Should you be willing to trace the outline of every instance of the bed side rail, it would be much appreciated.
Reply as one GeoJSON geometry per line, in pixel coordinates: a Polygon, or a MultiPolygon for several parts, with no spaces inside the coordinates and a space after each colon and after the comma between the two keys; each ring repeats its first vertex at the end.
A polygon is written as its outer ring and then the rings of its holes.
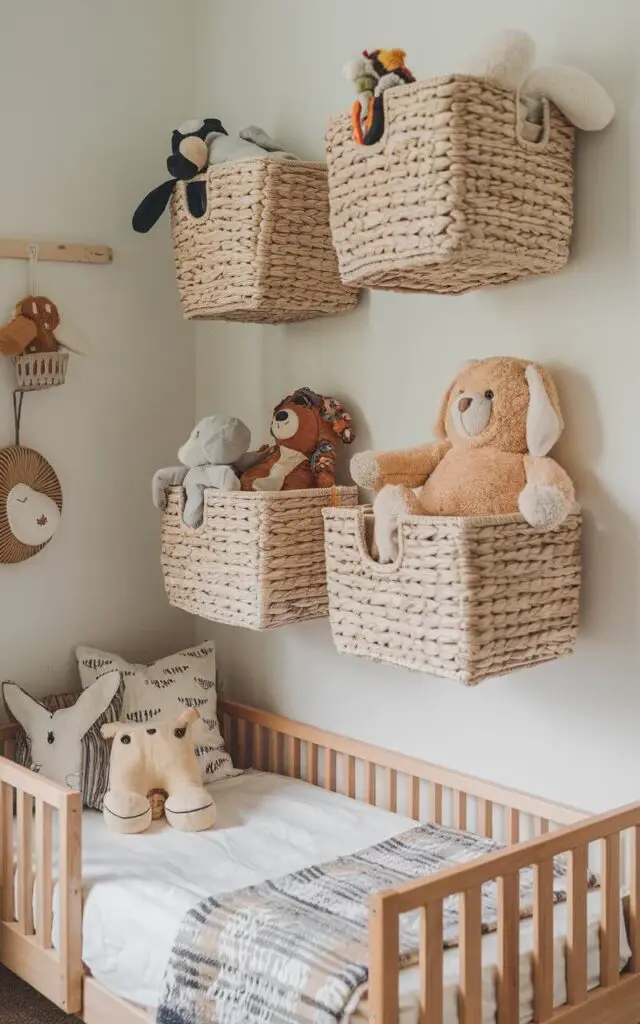
{"type": "Polygon", "coordinates": [[[370,1020],[376,1024],[398,1024],[398,953],[400,916],[418,909],[422,917],[420,953],[421,997],[421,1022],[443,1024],[443,902],[447,897],[460,894],[460,975],[459,1024],[482,1024],[481,885],[497,879],[499,896],[497,996],[499,1024],[519,1024],[519,1000],[520,870],[532,866],[535,880],[533,921],[534,933],[533,973],[534,1020],[540,1024],[553,1019],[554,1024],[589,1024],[608,1021],[637,1024],[640,1002],[640,804],[634,804],[494,853],[469,863],[373,896],[370,911],[370,1020]],[[566,952],[567,1006],[553,1010],[554,948],[553,857],[567,855],[568,934],[566,952]],[[601,886],[600,955],[600,986],[587,993],[587,906],[589,854],[594,846],[598,848],[601,886]],[[632,959],[625,973],[620,974],[620,930],[621,852],[625,850],[629,883],[628,918],[632,959]]]}
{"type": "Polygon", "coordinates": [[[82,990],[81,932],[82,926],[81,841],[82,798],[80,793],[66,789],[12,762],[6,755],[14,753],[15,729],[0,727],[0,740],[5,756],[0,757],[0,962],[68,1013],[76,1013],[81,1010],[82,990]],[[53,950],[52,939],[54,859],[57,863],[59,949],[53,950]]]}
{"type": "Polygon", "coordinates": [[[348,738],[259,709],[228,701],[221,701],[219,705],[221,727],[234,761],[239,767],[251,767],[300,779],[421,821],[449,825],[512,844],[585,819],[587,812],[540,798],[411,757],[348,738]]]}

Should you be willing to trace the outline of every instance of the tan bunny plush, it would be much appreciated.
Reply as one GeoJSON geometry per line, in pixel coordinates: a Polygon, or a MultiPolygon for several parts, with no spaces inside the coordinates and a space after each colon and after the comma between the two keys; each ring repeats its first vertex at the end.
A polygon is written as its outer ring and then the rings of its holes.
{"type": "Polygon", "coordinates": [[[443,400],[436,430],[438,441],[404,451],[383,453],[365,452],[353,456],[350,469],[356,484],[376,490],[374,538],[381,562],[393,561],[397,554],[397,520],[400,515],[475,516],[521,513],[530,525],[539,530],[554,529],[564,521],[574,501],[574,486],[565,471],[548,454],[561,434],[563,424],[558,395],[550,374],[542,365],[510,357],[494,357],[468,364],[452,383],[443,400]]]}
{"type": "Polygon", "coordinates": [[[201,774],[194,750],[191,727],[199,716],[197,710],[190,708],[172,723],[132,725],[125,723],[108,723],[101,728],[102,737],[113,740],[110,762],[109,788],[104,798],[103,813],[108,827],[119,833],[132,834],[145,831],[152,822],[152,806],[150,797],[162,790],[166,795],[164,813],[168,823],[176,829],[184,831],[200,831],[210,828],[216,820],[215,803],[201,783],[201,774]]]}

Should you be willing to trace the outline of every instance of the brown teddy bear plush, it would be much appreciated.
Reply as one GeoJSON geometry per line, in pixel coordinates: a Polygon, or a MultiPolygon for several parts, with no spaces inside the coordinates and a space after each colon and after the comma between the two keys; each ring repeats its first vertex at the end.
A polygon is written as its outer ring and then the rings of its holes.
{"type": "Polygon", "coordinates": [[[104,798],[103,813],[107,826],[118,833],[133,834],[145,831],[152,822],[152,807],[150,796],[163,791],[166,795],[164,813],[169,824],[181,831],[200,831],[210,828],[216,820],[215,803],[201,783],[201,772],[195,754],[191,726],[199,716],[196,709],[188,708],[172,723],[132,725],[125,723],[109,723],[101,727],[102,737],[113,740],[110,762],[109,789],[104,798]]]}
{"type": "Polygon", "coordinates": [[[451,385],[443,401],[436,430],[440,441],[399,452],[380,453],[366,452],[353,456],[350,470],[356,483],[379,492],[374,504],[375,521],[374,538],[380,561],[393,561],[397,554],[397,520],[400,515],[473,516],[519,513],[536,529],[548,530],[562,524],[574,501],[574,486],[565,471],[547,455],[562,433],[563,422],[556,388],[548,371],[543,366],[511,357],[495,357],[469,363],[451,385]]]}
{"type": "Polygon", "coordinates": [[[266,445],[258,451],[242,458],[241,464],[253,463],[241,476],[242,490],[273,491],[334,486],[335,480],[336,440],[340,440],[347,445],[355,439],[350,416],[335,399],[319,395],[307,388],[300,388],[281,402],[274,410],[270,431],[276,444],[266,445]]]}

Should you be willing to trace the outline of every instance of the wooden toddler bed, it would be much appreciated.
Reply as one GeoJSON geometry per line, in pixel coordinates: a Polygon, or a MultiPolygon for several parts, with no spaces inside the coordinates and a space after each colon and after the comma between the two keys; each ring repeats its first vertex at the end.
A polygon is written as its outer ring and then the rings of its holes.
{"type": "MultiPolygon", "coordinates": [[[[220,702],[219,712],[225,738],[236,765],[284,775],[424,821],[451,825],[505,841],[506,848],[445,871],[375,895],[370,906],[369,1020],[378,1024],[399,1024],[399,922],[402,914],[418,909],[422,916],[419,968],[421,1024],[443,1024],[443,900],[460,893],[460,984],[458,1008],[459,1024],[482,1024],[481,886],[490,879],[499,882],[497,1004],[499,1024],[519,1024],[520,871],[532,865],[535,877],[533,920],[533,1001],[535,1022],[569,1024],[637,1024],[640,1020],[640,960],[638,915],[640,895],[640,803],[593,818],[573,809],[235,703],[220,702]],[[568,1004],[554,1011],[553,857],[562,854],[568,858],[566,969],[568,1004]],[[587,991],[587,868],[595,852],[601,877],[600,985],[587,991]],[[632,957],[620,974],[620,895],[622,882],[629,886],[625,910],[632,957]]],[[[82,961],[82,797],[12,763],[15,730],[0,728],[0,946],[0,961],[66,1012],[77,1014],[88,1024],[148,1024],[154,1017],[109,992],[85,971],[82,961]],[[54,856],[57,870],[57,948],[53,948],[54,856]]]]}

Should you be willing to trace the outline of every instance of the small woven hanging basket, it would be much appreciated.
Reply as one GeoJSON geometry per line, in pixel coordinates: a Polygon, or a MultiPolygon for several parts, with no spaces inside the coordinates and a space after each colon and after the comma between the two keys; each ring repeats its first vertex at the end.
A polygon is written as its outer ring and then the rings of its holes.
{"type": "Polygon", "coordinates": [[[373,519],[367,508],[325,508],[325,545],[331,629],[338,651],[474,685],[483,680],[572,653],[577,635],[581,573],[580,547],[581,517],[577,510],[560,527],[547,532],[537,532],[519,515],[464,517],[403,516],[399,525],[399,554],[394,564],[379,564],[370,557],[368,538],[373,519]]]}
{"type": "Polygon", "coordinates": [[[178,183],[172,196],[171,215],[177,281],[184,315],[187,319],[217,319],[247,322],[282,323],[349,311],[357,304],[359,288],[342,284],[329,229],[329,204],[326,166],[318,163],[262,158],[213,166],[192,181],[206,182],[206,211],[200,219],[193,216],[188,209],[187,190],[191,183],[178,183]]]}
{"type": "Polygon", "coordinates": [[[455,75],[399,86],[384,92],[385,131],[380,141],[368,147],[353,141],[351,118],[345,113],[331,120],[326,139],[332,235],[343,282],[384,290],[456,293],[558,271],[567,263],[573,218],[573,128],[556,108],[543,100],[543,122],[538,141],[531,141],[518,96],[475,77],[455,75]]]}
{"type": "Polygon", "coordinates": [[[13,358],[17,381],[16,390],[21,391],[36,391],[61,385],[65,383],[69,353],[61,348],[54,352],[44,352],[20,355],[13,358]]]}

